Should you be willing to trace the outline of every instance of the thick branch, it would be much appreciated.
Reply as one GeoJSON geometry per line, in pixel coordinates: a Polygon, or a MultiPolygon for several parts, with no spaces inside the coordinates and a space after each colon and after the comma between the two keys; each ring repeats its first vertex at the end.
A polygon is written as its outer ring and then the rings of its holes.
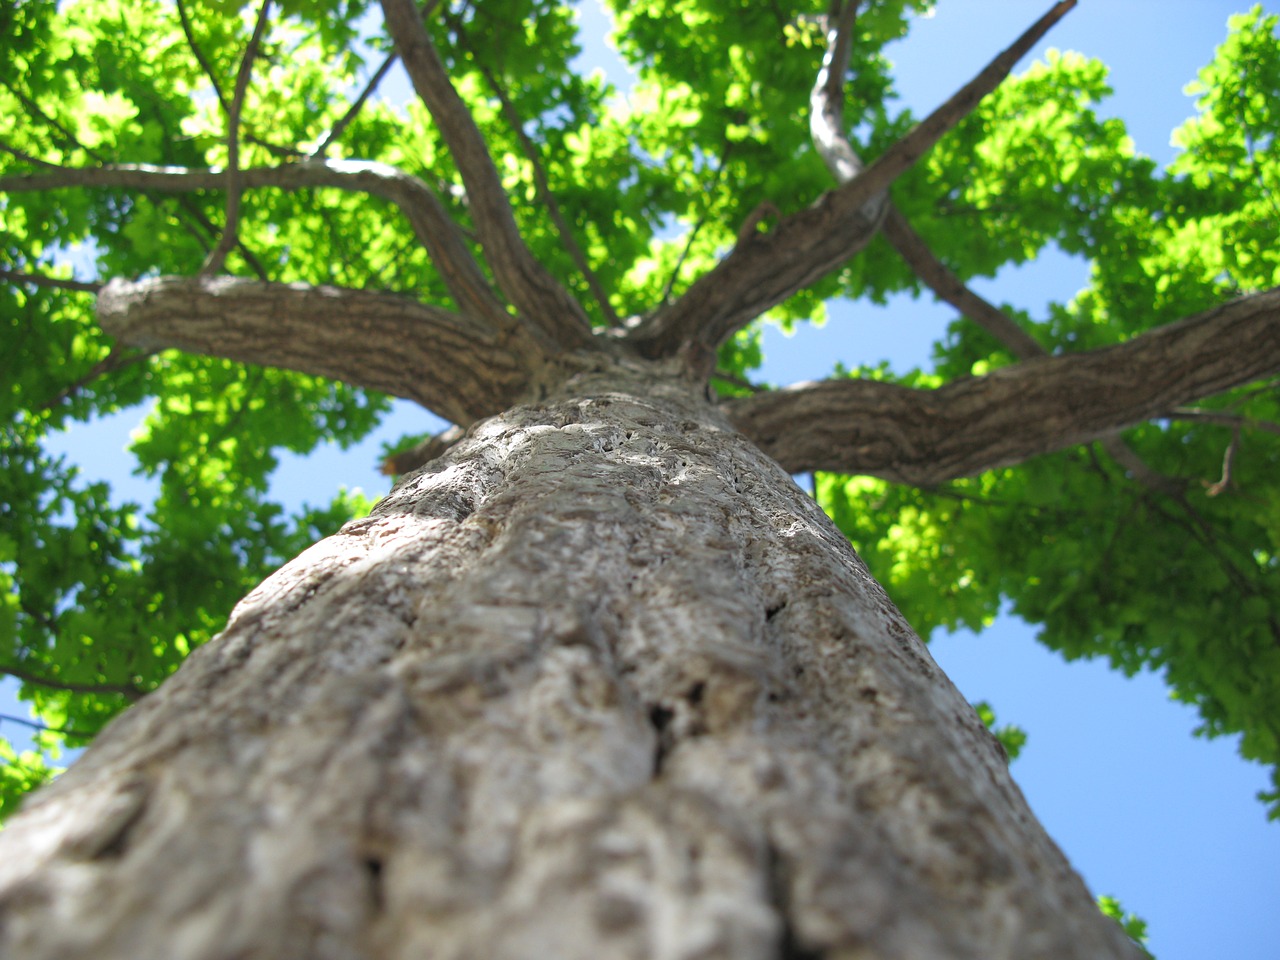
{"type": "Polygon", "coordinates": [[[590,323],[581,307],[534,257],[521,237],[499,175],[470,111],[456,92],[426,30],[414,0],[382,0],[386,22],[415,89],[431,113],[462,175],[475,225],[488,262],[499,286],[527,319],[543,328],[563,346],[581,345],[590,339],[590,323]]]}
{"type": "Polygon", "coordinates": [[[502,410],[514,402],[530,377],[530,352],[513,350],[494,335],[482,338],[475,326],[456,314],[397,295],[306,284],[274,284],[228,277],[214,278],[163,277],[132,283],[117,279],[106,284],[98,298],[98,316],[103,329],[124,344],[146,350],[175,349],[327,377],[412,400],[453,421],[465,423],[502,410]]]}
{"type": "MultiPolygon", "coordinates": [[[[890,206],[883,228],[885,236],[912,269],[940,299],[954,307],[989,333],[1021,360],[1047,356],[1047,351],[1003,311],[968,287],[942,263],[896,207],[890,206]]],[[[1149,488],[1168,495],[1180,496],[1184,483],[1180,480],[1164,475],[1152,468],[1116,434],[1100,438],[1101,446],[1131,477],[1149,488]]]]}
{"type": "Polygon", "coordinates": [[[734,424],[791,472],[822,470],[873,475],[921,487],[1019,462],[1038,455],[1107,436],[1196,399],[1232,388],[1280,369],[1280,287],[1241,299],[1142,335],[1122,344],[1081,354],[1036,358],[982,377],[955,381],[936,390],[916,390],[892,384],[860,380],[832,380],[731,401],[725,406],[734,424]]]}
{"type": "MultiPolygon", "coordinates": [[[[240,171],[243,188],[272,187],[293,190],[325,187],[367,193],[395,203],[406,215],[461,311],[498,329],[511,329],[518,325],[495,296],[487,280],[444,207],[424,182],[390,165],[373,162],[312,160],[269,167],[248,168],[240,171]]],[[[225,174],[220,170],[140,165],[110,165],[94,168],[63,168],[57,171],[0,177],[0,192],[39,191],[73,187],[106,187],[175,192],[222,189],[225,185],[225,174]]]]}
{"type": "Polygon", "coordinates": [[[824,195],[813,207],[784,219],[775,229],[735,248],[718,266],[692,285],[682,298],[635,329],[631,336],[648,356],[672,356],[691,340],[713,349],[760,314],[835,270],[868,243],[879,227],[879,221],[869,217],[865,206],[910,168],[937,141],[977,107],[979,101],[1000,84],[1015,64],[1058,20],[1076,5],[1076,0],[1062,0],[959,91],[848,183],[824,195]]]}

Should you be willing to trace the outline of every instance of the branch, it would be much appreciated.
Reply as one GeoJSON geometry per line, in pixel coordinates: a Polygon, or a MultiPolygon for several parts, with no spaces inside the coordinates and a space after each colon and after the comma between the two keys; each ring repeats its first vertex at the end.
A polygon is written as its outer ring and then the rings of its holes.
{"type": "Polygon", "coordinates": [[[325,286],[269,283],[227,277],[213,278],[160,277],[133,283],[117,279],[107,284],[99,295],[97,309],[100,326],[123,344],[145,350],[174,349],[318,375],[412,400],[455,422],[468,423],[511,406],[529,379],[529,346],[481,330],[457,314],[398,295],[325,286]]]}
{"type": "Polygon", "coordinates": [[[1242,428],[1248,430],[1255,429],[1280,435],[1280,423],[1212,410],[1179,407],[1165,415],[1170,420],[1197,421],[1242,428]]]}
{"type": "Polygon", "coordinates": [[[933,252],[896,207],[890,206],[883,227],[884,236],[918,277],[942,300],[976,323],[1006,347],[1019,359],[1026,360],[1045,355],[1046,351],[1040,344],[1001,310],[966,286],[933,252]]]}
{"type": "Polygon", "coordinates": [[[500,83],[489,68],[480,62],[474,51],[467,42],[462,26],[455,18],[449,17],[450,25],[462,39],[462,45],[472,57],[490,89],[499,102],[508,125],[517,138],[526,157],[531,163],[536,190],[555,226],[559,237],[599,306],[606,324],[612,327],[618,326],[619,319],[611,304],[607,294],[589,263],[570,226],[563,215],[557,199],[551,189],[538,149],[525,132],[521,117],[500,83]]]}
{"type": "MultiPolygon", "coordinates": [[[[325,187],[367,193],[393,202],[406,215],[461,311],[497,329],[512,329],[518,326],[492,291],[487,280],[439,199],[423,181],[390,165],[372,162],[311,160],[270,167],[248,168],[240,171],[242,188],[272,187],[293,190],[325,187]]],[[[110,165],[93,168],[62,168],[55,172],[0,177],[0,192],[23,192],[75,187],[111,187],[176,192],[223,189],[225,174],[217,170],[141,165],[110,165]]]]}
{"type": "Polygon", "coordinates": [[[0,674],[4,674],[27,683],[74,693],[111,694],[122,695],[131,702],[137,701],[144,695],[145,691],[133,684],[87,684],[66,682],[44,677],[12,664],[0,664],[0,674]]]}
{"type": "Polygon", "coordinates": [[[58,165],[41,159],[25,152],[3,141],[0,141],[0,151],[3,151],[31,165],[47,169],[55,170],[60,169],[58,165]]]}
{"type": "Polygon", "coordinates": [[[16,284],[25,284],[37,287],[62,289],[79,292],[97,293],[103,284],[92,282],[87,282],[55,277],[39,274],[32,274],[0,267],[0,279],[16,284]]]}
{"type": "MultiPolygon", "coordinates": [[[[954,307],[989,333],[1022,361],[1049,355],[1044,348],[1003,311],[965,285],[933,252],[897,208],[891,205],[885,219],[883,230],[885,236],[912,269],[940,299],[954,307]]],[[[1181,496],[1185,482],[1154,470],[1116,434],[1099,438],[1102,447],[1132,478],[1153,490],[1171,496],[1181,496]]]]}
{"type": "Polygon", "coordinates": [[[550,334],[560,345],[568,347],[584,344],[591,338],[590,323],[579,304],[532,255],[520,235],[500,177],[471,114],[452,85],[413,0],[381,0],[385,19],[413,85],[434,119],[463,179],[480,242],[499,287],[526,318],[550,334]]]}
{"type": "Polygon", "coordinates": [[[311,154],[311,158],[323,158],[326,149],[338,140],[362,109],[367,100],[375,91],[397,60],[399,54],[391,52],[370,79],[361,93],[316,149],[311,154]]]}
{"type": "MultiPolygon", "coordinates": [[[[205,56],[194,35],[194,29],[192,25],[183,0],[176,0],[176,6],[184,36],[189,47],[209,82],[224,114],[230,117],[232,111],[212,65],[205,56]]],[[[246,140],[265,149],[274,156],[287,159],[296,158],[301,155],[298,151],[272,143],[254,135],[252,131],[247,130],[243,135],[246,140]]]]}
{"type": "MultiPolygon", "coordinates": [[[[102,155],[83,145],[66,127],[44,112],[36,102],[8,83],[0,79],[0,85],[7,89],[22,102],[33,118],[58,131],[72,148],[80,150],[90,157],[101,162],[106,162],[102,155]]],[[[218,232],[199,209],[186,198],[179,198],[178,206],[213,237],[218,232]]],[[[3,149],[33,165],[49,171],[56,171],[69,169],[37,158],[7,145],[0,144],[3,149]]],[[[262,279],[266,278],[265,270],[247,247],[241,243],[239,247],[246,262],[262,279]]],[[[207,246],[199,234],[184,223],[185,227],[195,236],[202,246],[207,246]]]]}
{"type": "Polygon", "coordinates": [[[117,344],[110,351],[106,357],[92,366],[87,373],[61,389],[49,399],[35,408],[39,411],[47,411],[74,395],[94,380],[106,374],[144,360],[151,356],[152,352],[143,352],[126,355],[117,344]]]}
{"type": "Polygon", "coordinates": [[[1039,358],[931,390],[916,390],[889,383],[859,380],[831,380],[730,401],[724,406],[735,425],[792,473],[819,470],[871,475],[924,487],[1018,462],[1079,443],[1105,437],[1198,398],[1219,393],[1280,369],[1280,287],[1236,300],[1114,346],[1079,354],[1039,358]]]}
{"type": "Polygon", "coordinates": [[[222,89],[212,65],[205,56],[194,35],[194,30],[189,17],[184,0],[176,0],[176,7],[183,33],[189,47],[206,77],[209,81],[224,113],[229,116],[231,112],[230,105],[222,89]]]}
{"type": "Polygon", "coordinates": [[[54,733],[74,738],[88,739],[94,735],[67,728],[50,726],[43,723],[5,713],[0,713],[0,726],[5,722],[17,724],[37,731],[54,733]]]}
{"type": "Polygon", "coordinates": [[[971,112],[1008,74],[1016,62],[1064,15],[1076,5],[1076,0],[1062,0],[965,86],[848,183],[825,195],[812,207],[786,218],[767,234],[755,236],[734,250],[715,268],[692,285],[680,299],[635,328],[630,337],[650,357],[674,356],[689,341],[700,342],[713,351],[722,341],[757,316],[835,270],[869,243],[879,227],[878,220],[868,218],[867,204],[905,173],[927,150],[971,112]]]}
{"type": "Polygon", "coordinates": [[[239,130],[242,112],[254,61],[266,27],[271,0],[263,0],[258,15],[253,32],[244,52],[236,80],[232,100],[228,110],[227,138],[228,152],[228,164],[226,172],[227,210],[223,232],[217,244],[207,257],[200,271],[202,276],[211,276],[221,271],[228,253],[237,245],[241,195],[239,163],[239,130]]]}
{"type": "Polygon", "coordinates": [[[84,145],[67,127],[44,111],[36,101],[6,80],[0,79],[0,85],[9,91],[23,106],[31,118],[58,132],[66,143],[70,144],[73,149],[78,149],[93,159],[101,161],[104,159],[102,155],[84,145]]]}
{"type": "Polygon", "coordinates": [[[710,207],[714,201],[712,197],[722,178],[728,161],[733,149],[733,142],[725,138],[722,142],[715,171],[710,184],[703,189],[704,202],[702,212],[690,230],[683,248],[665,283],[658,301],[659,307],[670,302],[671,295],[679,278],[680,272],[688,258],[700,232],[707,222],[710,207]]]}
{"type": "Polygon", "coordinates": [[[848,69],[859,0],[846,0],[842,4],[837,1],[832,6],[839,6],[828,15],[829,28],[827,49],[810,98],[810,132],[815,148],[839,185],[850,182],[864,168],[862,163],[843,132],[843,109],[845,78],[848,69]]]}

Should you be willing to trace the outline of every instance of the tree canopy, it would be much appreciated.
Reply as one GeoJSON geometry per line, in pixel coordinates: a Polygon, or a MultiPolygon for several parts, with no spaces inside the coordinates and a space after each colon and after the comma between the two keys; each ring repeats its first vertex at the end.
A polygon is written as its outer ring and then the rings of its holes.
{"type": "MultiPolygon", "coordinates": [[[[1174,135],[1182,153],[1166,170],[1136,152],[1121,122],[1095,112],[1109,91],[1103,64],[1063,52],[1008,78],[976,106],[963,98],[924,122],[894,104],[894,75],[883,49],[930,6],[923,0],[847,4],[653,0],[613,4],[618,49],[638,77],[628,97],[574,66],[580,50],[573,4],[543,0],[426,3],[430,46],[395,45],[374,4],[19,0],[0,13],[0,243],[3,439],[0,449],[0,671],[16,679],[50,731],[39,742],[81,744],[217,632],[234,603],[272,569],[370,506],[343,492],[325,506],[289,513],[267,493],[280,452],[357,442],[377,425],[392,395],[411,398],[462,427],[509,404],[526,384],[442,369],[437,383],[410,382],[389,363],[357,377],[343,347],[319,342],[308,365],[289,361],[307,331],[281,322],[278,345],[235,346],[191,285],[221,274],[290,286],[316,316],[352,308],[388,324],[424,324],[446,342],[455,310],[489,318],[500,340],[511,314],[487,294],[488,279],[560,311],[569,338],[577,320],[622,332],[657,357],[669,353],[715,285],[740,284],[754,298],[719,304],[702,347],[729,414],[790,470],[819,470],[814,491],[918,630],[986,625],[1006,603],[1065,656],[1104,656],[1122,671],[1161,670],[1178,697],[1197,706],[1207,734],[1241,733],[1243,755],[1274,768],[1280,760],[1280,384],[1263,344],[1276,341],[1273,299],[1253,297],[1279,285],[1280,19],[1257,8],[1238,17],[1199,81],[1197,111],[1174,135]],[[762,324],[819,323],[831,297],[879,300],[901,290],[939,296],[962,313],[936,348],[933,370],[839,367],[827,385],[841,410],[756,383],[762,324]],[[139,472],[160,482],[154,504],[120,503],[45,448],[50,432],[132,406],[147,411],[130,447],[139,472]],[[1091,260],[1089,286],[1040,317],[984,301],[964,284],[1053,246],[1091,260]],[[813,224],[865,212],[878,220],[859,243],[829,241],[813,224]],[[372,95],[401,56],[422,96],[399,105],[372,95]],[[976,448],[968,398],[1005,388],[976,448]],[[468,112],[494,163],[458,156],[468,112]],[[524,249],[506,246],[494,183],[505,193],[524,249]],[[900,424],[926,420],[938,435],[917,451],[900,424]],[[1065,365],[1074,355],[1107,347],[1093,366],[1065,365]],[[437,67],[451,77],[456,103],[429,76],[437,67]],[[823,61],[848,61],[824,87],[823,61]],[[1078,422],[1065,428],[1053,412],[1065,404],[1078,422]],[[164,326],[176,309],[188,318],[181,331],[164,326]],[[847,423],[873,424],[851,442],[847,423]],[[537,281],[529,257],[557,283],[537,281]]],[[[4,808],[50,773],[44,759],[0,746],[4,808]]],[[[261,314],[260,334],[279,312],[258,286],[228,279],[215,292],[261,314]]],[[[386,453],[394,472],[416,467],[449,440],[407,436],[386,453]]],[[[1263,800],[1280,813],[1280,779],[1263,800]]]]}

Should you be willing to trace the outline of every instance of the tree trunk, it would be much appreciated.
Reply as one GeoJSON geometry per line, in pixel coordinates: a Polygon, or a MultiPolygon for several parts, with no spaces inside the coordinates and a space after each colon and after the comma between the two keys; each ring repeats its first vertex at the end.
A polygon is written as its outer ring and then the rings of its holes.
{"type": "Polygon", "coordinates": [[[217,960],[253,958],[540,958],[1096,958],[1138,956],[1038,825],[1008,775],[1002,752],[832,524],[777,465],[730,428],[709,404],[650,367],[609,365],[574,378],[563,393],[479,423],[454,449],[403,481],[375,510],[282,568],[239,604],[222,636],[199,649],[164,687],[117,720],[69,772],[33,800],[0,836],[0,954],[7,958],[217,960]]]}

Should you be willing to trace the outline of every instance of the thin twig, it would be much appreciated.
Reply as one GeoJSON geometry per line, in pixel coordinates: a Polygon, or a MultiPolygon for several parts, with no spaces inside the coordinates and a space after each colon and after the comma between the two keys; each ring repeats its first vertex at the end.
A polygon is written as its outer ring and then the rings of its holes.
{"type": "MultiPolygon", "coordinates": [[[[44,112],[36,102],[5,81],[0,80],[0,84],[21,101],[32,116],[62,134],[66,142],[105,166],[105,158],[79,141],[72,132],[55,119],[44,112]]],[[[210,236],[216,236],[219,232],[191,200],[185,197],[177,199],[179,207],[198,223],[207,230],[210,236]]],[[[64,171],[72,168],[44,161],[11,148],[5,148],[21,158],[45,169],[64,171]]],[[[268,279],[265,270],[257,259],[243,243],[237,243],[242,255],[250,266],[263,280],[268,279]]],[[[161,205],[144,191],[143,195],[158,207],[161,205]]]]}
{"type": "MultiPolygon", "coordinates": [[[[231,115],[231,106],[228,102],[211,63],[207,59],[195,38],[193,28],[182,0],[177,0],[177,7],[184,35],[189,47],[211,85],[225,116],[231,115]]],[[[302,152],[275,144],[257,136],[252,131],[246,130],[242,133],[244,139],[265,149],[273,155],[285,159],[306,156],[302,152]]]]}
{"type": "MultiPolygon", "coordinates": [[[[658,300],[658,307],[670,302],[671,295],[683,266],[689,256],[698,235],[708,219],[712,200],[708,198],[703,206],[703,212],[690,231],[683,249],[665,284],[661,295],[658,300]]],[[[711,198],[719,184],[733,148],[733,142],[726,139],[722,143],[722,147],[711,183],[703,192],[704,197],[711,198]]]]}
{"type": "Polygon", "coordinates": [[[103,156],[84,145],[69,129],[44,111],[36,101],[5,80],[0,79],[0,84],[18,99],[32,118],[38,120],[57,131],[61,134],[67,143],[80,150],[90,157],[100,162],[104,160],[103,156]]]}
{"type": "Polygon", "coordinates": [[[1168,420],[1197,421],[1246,429],[1250,430],[1254,429],[1280,435],[1280,423],[1217,411],[1181,407],[1176,408],[1167,415],[1168,420]]]}
{"type": "Polygon", "coordinates": [[[1181,501],[1184,497],[1186,483],[1184,479],[1163,474],[1151,467],[1118,434],[1100,438],[1099,444],[1108,455],[1137,482],[1151,490],[1181,501]]]}
{"type": "Polygon", "coordinates": [[[88,739],[94,735],[63,727],[55,727],[39,722],[5,713],[0,713],[0,724],[7,722],[16,724],[42,732],[54,733],[78,739],[88,739]]]}
{"type": "Polygon", "coordinates": [[[394,51],[387,55],[383,62],[367,83],[364,89],[315,150],[311,152],[310,157],[315,158],[323,157],[327,148],[337,141],[356,117],[398,59],[398,54],[394,51]]]}
{"type": "Polygon", "coordinates": [[[0,149],[18,158],[18,159],[36,166],[53,169],[58,169],[58,165],[41,159],[25,152],[0,140],[0,149]]]}
{"type": "Polygon", "coordinates": [[[240,212],[241,190],[239,163],[239,129],[244,102],[253,65],[265,29],[272,0],[263,0],[252,35],[244,53],[238,73],[228,114],[227,143],[228,148],[226,220],[218,243],[208,256],[199,272],[199,276],[210,276],[221,271],[228,253],[237,246],[240,212]]]}
{"type": "Polygon", "coordinates": [[[658,305],[662,306],[670,301],[672,292],[679,277],[680,272],[690,253],[699,233],[707,221],[708,215],[705,210],[689,231],[684,245],[658,299],[658,305]]]}
{"type": "Polygon", "coordinates": [[[176,0],[176,6],[184,36],[189,47],[205,75],[209,81],[225,115],[229,116],[231,112],[231,106],[228,102],[211,63],[204,54],[194,35],[194,30],[188,15],[184,0],[176,0]]]}
{"type": "Polygon", "coordinates": [[[145,360],[154,355],[156,351],[144,351],[127,353],[117,345],[112,347],[107,357],[97,363],[85,374],[72,383],[64,387],[48,400],[36,407],[41,411],[47,411],[76,394],[99,377],[145,360]]]}
{"type": "Polygon", "coordinates": [[[102,287],[102,283],[81,281],[11,270],[0,266],[0,279],[13,283],[22,283],[38,287],[62,289],[78,292],[83,292],[96,294],[102,287]]]}
{"type": "Polygon", "coordinates": [[[0,664],[0,673],[13,677],[24,682],[59,690],[76,693],[107,694],[119,694],[132,702],[141,698],[145,692],[134,684],[85,684],[60,681],[38,675],[13,664],[0,664]]]}
{"type": "MultiPolygon", "coordinates": [[[[220,236],[218,228],[190,198],[184,196],[176,198],[178,204],[195,222],[199,226],[205,230],[206,236],[202,237],[193,230],[189,230],[206,252],[206,257],[210,256],[214,245],[209,240],[220,236]]],[[[265,282],[269,279],[266,269],[254,253],[237,237],[237,248],[242,258],[259,278],[265,282]]]]}

